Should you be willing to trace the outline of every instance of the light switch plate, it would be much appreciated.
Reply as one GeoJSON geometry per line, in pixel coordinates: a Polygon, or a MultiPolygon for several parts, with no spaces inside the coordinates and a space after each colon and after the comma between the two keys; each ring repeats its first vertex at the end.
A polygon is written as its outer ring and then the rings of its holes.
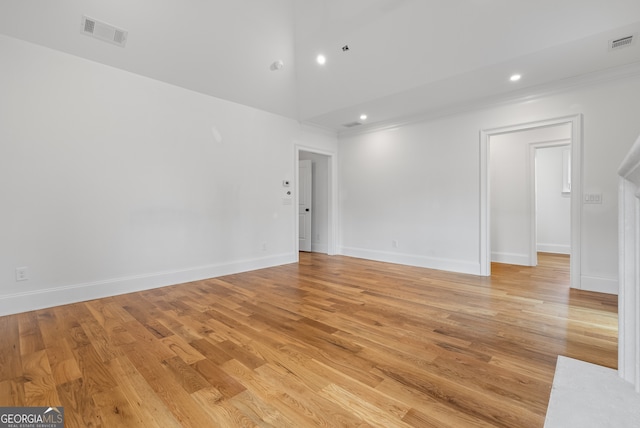
{"type": "Polygon", "coordinates": [[[585,193],[584,196],[584,204],[602,204],[602,194],[600,193],[585,193]]]}

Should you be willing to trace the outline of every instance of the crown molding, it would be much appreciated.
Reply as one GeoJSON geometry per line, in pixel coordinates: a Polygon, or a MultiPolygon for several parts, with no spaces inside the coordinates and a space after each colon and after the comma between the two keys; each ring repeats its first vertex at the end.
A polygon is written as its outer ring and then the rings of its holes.
{"type": "Polygon", "coordinates": [[[363,126],[356,129],[341,130],[337,132],[338,138],[390,130],[409,125],[426,122],[441,118],[484,109],[498,107],[520,102],[530,101],[570,91],[579,88],[593,86],[613,81],[635,78],[640,76],[640,61],[629,64],[559,80],[545,84],[538,85],[499,95],[485,97],[463,103],[453,105],[391,120],[363,126]]]}

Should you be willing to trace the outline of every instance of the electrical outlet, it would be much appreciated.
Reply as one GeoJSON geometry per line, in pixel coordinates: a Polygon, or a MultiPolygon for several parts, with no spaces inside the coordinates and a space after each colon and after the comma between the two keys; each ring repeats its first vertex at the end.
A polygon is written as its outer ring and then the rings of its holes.
{"type": "Polygon", "coordinates": [[[392,240],[392,247],[394,248],[398,248],[398,241],[396,240],[392,240]]]}
{"type": "Polygon", "coordinates": [[[261,247],[262,251],[267,251],[267,243],[265,242],[263,242],[261,247]]]}
{"type": "Polygon", "coordinates": [[[28,267],[18,267],[15,269],[16,281],[24,281],[29,279],[28,274],[28,267]]]}

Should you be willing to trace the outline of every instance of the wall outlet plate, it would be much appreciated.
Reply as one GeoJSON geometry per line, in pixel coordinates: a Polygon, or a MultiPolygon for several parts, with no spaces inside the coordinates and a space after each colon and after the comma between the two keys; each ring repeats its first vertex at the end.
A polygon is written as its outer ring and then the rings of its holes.
{"type": "Polygon", "coordinates": [[[25,267],[16,267],[15,272],[16,277],[16,281],[24,281],[29,279],[28,274],[28,267],[24,266],[25,267]]]}

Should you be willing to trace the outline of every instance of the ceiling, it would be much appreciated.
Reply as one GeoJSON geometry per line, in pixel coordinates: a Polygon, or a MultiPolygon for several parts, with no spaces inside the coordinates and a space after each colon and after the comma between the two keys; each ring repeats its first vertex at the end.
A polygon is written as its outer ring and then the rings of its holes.
{"type": "Polygon", "coordinates": [[[538,91],[616,70],[635,68],[640,64],[640,41],[617,51],[608,51],[608,41],[632,34],[640,35],[640,0],[207,0],[56,0],[1,0],[0,5],[0,33],[213,96],[254,107],[339,132],[365,112],[369,116],[358,129],[394,124],[412,117],[440,113],[538,91]],[[82,14],[129,31],[124,49],[80,34],[82,14]],[[321,52],[328,58],[325,66],[319,66],[314,59],[321,52]],[[522,80],[510,83],[509,75],[520,72],[522,80]],[[278,70],[271,66],[278,59],[285,65],[278,70]]]}

